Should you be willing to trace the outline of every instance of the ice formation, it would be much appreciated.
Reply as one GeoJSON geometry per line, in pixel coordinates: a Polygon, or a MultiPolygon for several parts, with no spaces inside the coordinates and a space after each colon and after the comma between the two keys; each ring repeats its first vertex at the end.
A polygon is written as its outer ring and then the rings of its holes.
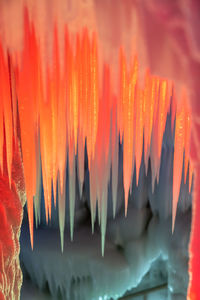
{"type": "MultiPolygon", "coordinates": [[[[40,207],[39,196],[41,171],[44,193],[46,222],[50,222],[52,211],[52,196],[55,204],[58,197],[60,237],[62,251],[64,247],[66,180],[68,175],[70,234],[73,239],[76,186],[78,173],[78,185],[80,196],[83,190],[85,143],[87,148],[88,164],[90,182],[89,187],[92,231],[97,218],[100,225],[102,254],[104,253],[107,216],[108,186],[112,177],[113,216],[116,214],[119,159],[119,139],[123,146],[123,183],[125,207],[125,214],[128,214],[128,204],[134,182],[138,190],[142,166],[145,174],[148,172],[149,160],[151,165],[151,193],[160,183],[162,144],[167,119],[171,113],[171,133],[174,129],[174,146],[172,204],[172,222],[171,231],[174,232],[178,200],[183,177],[187,181],[191,190],[193,168],[196,173],[196,182],[198,178],[199,155],[197,149],[199,139],[198,70],[199,55],[195,24],[197,17],[191,18],[190,12],[195,10],[198,4],[193,0],[188,13],[187,4],[182,6],[164,3],[129,1],[126,5],[117,0],[115,8],[109,1],[93,1],[55,2],[39,4],[31,1],[13,1],[0,3],[0,18],[1,22],[0,45],[0,165],[3,171],[3,143],[6,147],[6,162],[8,181],[11,187],[12,181],[12,164],[15,145],[20,141],[27,200],[31,244],[33,248],[34,209],[36,222],[39,223],[40,207]],[[110,17],[112,8],[118,18],[112,18],[114,22],[110,27],[110,17]],[[188,75],[190,68],[194,70],[195,77],[188,75]],[[190,144],[190,132],[192,127],[192,136],[190,144]]],[[[187,299],[198,299],[198,262],[198,228],[198,187],[195,183],[194,187],[193,223],[190,250],[191,257],[190,266],[191,279],[187,299]]],[[[164,210],[155,205],[157,211],[164,210]]],[[[152,206],[156,199],[152,197],[152,206]]]]}
{"type": "MultiPolygon", "coordinates": [[[[175,125],[173,192],[173,232],[180,187],[183,165],[185,159],[185,179],[188,171],[191,183],[192,169],[189,163],[190,119],[185,92],[181,93],[180,107],[177,112],[174,102],[175,92],[171,82],[151,75],[146,69],[144,84],[140,83],[138,79],[139,67],[137,56],[133,56],[133,62],[129,69],[123,50],[120,50],[119,67],[119,92],[115,94],[112,87],[112,71],[107,63],[103,67],[102,72],[99,72],[96,34],[90,37],[86,28],[75,36],[75,45],[74,50],[67,27],[64,34],[64,61],[62,66],[59,57],[59,43],[55,25],[53,44],[53,66],[43,66],[34,27],[25,9],[24,24],[24,46],[22,52],[21,63],[14,64],[13,59],[9,56],[10,66],[7,62],[1,45],[1,83],[2,115],[6,119],[5,126],[8,174],[10,180],[11,174],[13,126],[12,121],[17,119],[17,111],[12,111],[12,107],[18,107],[20,126],[20,139],[21,143],[28,209],[31,243],[33,248],[33,197],[37,208],[37,176],[40,171],[40,156],[45,200],[46,221],[51,220],[52,187],[55,205],[58,184],[58,195],[59,217],[62,247],[63,249],[64,218],[63,212],[65,205],[65,190],[64,186],[67,159],[69,164],[69,190],[70,212],[71,238],[73,237],[73,231],[75,199],[75,161],[77,156],[77,164],[80,192],[81,196],[84,173],[84,150],[86,142],[90,177],[90,203],[93,228],[97,204],[102,234],[102,253],[105,235],[107,203],[107,193],[111,169],[112,175],[113,209],[115,213],[118,173],[118,141],[123,142],[123,178],[125,198],[125,215],[127,214],[128,198],[135,165],[136,171],[136,185],[138,185],[143,148],[144,146],[145,168],[147,172],[150,157],[152,173],[152,190],[154,190],[155,181],[159,182],[159,174],[163,135],[165,129],[167,116],[173,108],[172,130],[175,125]],[[10,91],[10,82],[14,85],[12,97],[10,91]],[[46,70],[45,76],[41,73],[46,70]]],[[[3,125],[2,128],[1,137],[3,137],[3,125]]]]}
{"type": "MultiPolygon", "coordinates": [[[[134,183],[131,191],[126,219],[124,215],[123,179],[122,146],[119,147],[119,177],[117,206],[115,220],[113,217],[111,183],[109,189],[105,253],[103,259],[100,254],[101,234],[97,222],[94,229],[94,235],[91,234],[90,219],[90,213],[85,212],[86,203],[78,197],[78,188],[76,192],[76,199],[74,229],[74,242],[70,243],[70,224],[66,217],[65,232],[65,247],[62,255],[60,251],[58,228],[59,222],[53,208],[51,224],[46,227],[45,212],[41,210],[40,225],[34,234],[34,252],[31,248],[29,241],[28,223],[24,222],[21,237],[21,260],[23,264],[24,274],[30,276],[32,281],[38,288],[39,292],[35,295],[47,297],[44,293],[45,287],[49,287],[50,295],[55,298],[75,300],[80,298],[83,300],[104,298],[105,294],[108,299],[120,299],[124,292],[138,286],[143,280],[146,273],[150,274],[150,282],[154,273],[151,273],[152,263],[160,258],[160,272],[164,272],[161,264],[166,263],[166,280],[168,280],[168,292],[159,298],[157,294],[148,295],[147,299],[182,299],[186,298],[188,282],[188,246],[190,230],[191,206],[191,194],[189,194],[189,175],[184,183],[184,169],[182,174],[181,191],[178,206],[174,232],[172,236],[172,215],[173,147],[171,129],[171,120],[168,116],[162,148],[160,182],[155,184],[154,194],[152,193],[151,170],[146,177],[144,155],[142,159],[138,186],[136,186],[136,173],[133,179],[134,183]]],[[[22,300],[27,298],[29,287],[25,285],[22,289],[22,300]]],[[[68,207],[69,203],[66,203],[66,215],[68,215],[68,207]]],[[[155,281],[158,285],[159,272],[155,281]]]]}

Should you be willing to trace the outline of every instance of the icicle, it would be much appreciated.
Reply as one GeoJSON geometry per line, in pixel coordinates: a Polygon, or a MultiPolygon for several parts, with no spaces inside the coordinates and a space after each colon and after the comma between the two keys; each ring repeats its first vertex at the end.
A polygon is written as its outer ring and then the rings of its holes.
{"type": "Polygon", "coordinates": [[[150,155],[152,134],[153,126],[154,114],[155,98],[156,82],[157,84],[156,78],[151,78],[150,82],[147,82],[148,85],[149,83],[149,89],[147,89],[147,104],[145,104],[149,106],[149,109],[146,110],[146,121],[145,125],[146,137],[146,153],[145,158],[146,174],[147,172],[148,164],[148,160],[150,155]]]}
{"type": "Polygon", "coordinates": [[[184,129],[185,127],[185,132],[184,137],[185,135],[184,146],[184,155],[185,153],[184,166],[185,170],[184,171],[184,182],[186,183],[187,174],[189,167],[189,156],[190,144],[191,124],[191,120],[188,112],[187,101],[186,92],[187,91],[183,90],[183,101],[185,109],[185,122],[184,129]]]}
{"type": "MultiPolygon", "coordinates": [[[[40,104],[40,142],[41,154],[42,166],[43,180],[44,194],[46,213],[46,220],[48,223],[48,218],[52,219],[51,218],[51,200],[52,194],[51,196],[52,188],[51,184],[52,182],[52,164],[53,160],[52,155],[52,120],[51,115],[52,117],[51,104],[49,98],[45,101],[42,97],[40,104]]],[[[48,92],[47,95],[48,97],[48,92]]]]}
{"type": "Polygon", "coordinates": [[[69,160],[69,199],[70,221],[70,231],[71,241],[73,238],[74,222],[75,200],[75,156],[77,153],[78,126],[78,115],[79,117],[78,108],[78,102],[79,104],[78,95],[78,66],[70,47],[68,44],[69,49],[68,50],[68,59],[66,62],[66,67],[68,71],[67,76],[68,83],[67,90],[67,107],[68,113],[67,122],[68,138],[69,154],[68,152],[69,160]]]}
{"type": "Polygon", "coordinates": [[[36,228],[39,226],[40,222],[41,213],[40,209],[41,203],[41,169],[40,169],[37,174],[38,174],[37,177],[37,182],[36,195],[34,197],[34,208],[35,218],[35,222],[36,228]]]}
{"type": "Polygon", "coordinates": [[[158,164],[158,122],[157,123],[158,115],[158,107],[159,87],[160,83],[158,78],[155,78],[155,83],[154,88],[152,91],[154,99],[154,106],[153,121],[152,136],[151,151],[150,155],[151,159],[152,179],[152,192],[154,192],[155,184],[157,178],[158,164]]]}
{"type": "Polygon", "coordinates": [[[72,139],[69,143],[69,205],[70,223],[70,234],[71,240],[73,240],[74,222],[75,201],[75,162],[75,151],[74,142],[72,139]]]}
{"type": "Polygon", "coordinates": [[[175,123],[176,109],[176,99],[175,94],[174,87],[172,84],[172,89],[171,104],[171,125],[172,133],[174,128],[175,123]]]}
{"type": "Polygon", "coordinates": [[[96,166],[94,162],[94,160],[91,161],[90,174],[90,203],[91,219],[92,233],[94,233],[94,225],[96,214],[96,209],[97,191],[97,185],[96,180],[97,182],[96,173],[96,166]]]}
{"type": "Polygon", "coordinates": [[[73,61],[72,65],[71,76],[71,85],[69,88],[71,89],[70,94],[70,99],[69,97],[70,105],[70,113],[72,118],[71,122],[72,120],[71,134],[73,134],[74,146],[74,153],[76,156],[77,152],[77,145],[78,127],[78,92],[77,88],[78,86],[77,79],[78,65],[76,65],[76,61],[73,61]]]}
{"type": "Polygon", "coordinates": [[[78,167],[79,181],[79,185],[80,199],[82,196],[82,190],[84,179],[84,143],[82,134],[79,130],[78,139],[78,167]]]}
{"type": "Polygon", "coordinates": [[[91,51],[89,38],[87,29],[84,29],[82,40],[82,60],[83,80],[82,84],[83,98],[82,97],[84,113],[83,127],[84,135],[86,138],[87,143],[88,161],[88,166],[90,171],[90,164],[92,155],[91,146],[91,125],[92,127],[91,120],[91,51]]]}
{"type": "MultiPolygon", "coordinates": [[[[64,183],[62,187],[61,184],[61,176],[59,171],[58,174],[58,202],[59,220],[59,228],[60,232],[61,250],[63,253],[64,249],[64,238],[65,220],[65,211],[66,193],[66,184],[65,185],[64,183]]],[[[62,179],[64,182],[65,183],[66,183],[66,177],[66,173],[64,173],[64,177],[62,179]]]]}
{"type": "Polygon", "coordinates": [[[189,115],[186,114],[185,123],[186,123],[185,126],[185,159],[184,163],[185,167],[184,180],[184,182],[186,182],[187,174],[189,166],[189,153],[190,137],[190,125],[191,121],[189,115]]]}
{"type": "Polygon", "coordinates": [[[125,59],[124,54],[122,49],[120,49],[119,61],[120,69],[120,80],[119,84],[120,88],[119,95],[120,93],[119,101],[118,120],[118,125],[120,137],[120,143],[122,143],[123,132],[124,126],[123,122],[124,118],[124,113],[126,100],[127,94],[127,68],[125,59]]]}
{"type": "Polygon", "coordinates": [[[91,147],[92,157],[94,157],[95,151],[96,140],[98,125],[98,115],[99,105],[99,101],[98,74],[98,60],[97,45],[96,36],[94,33],[92,38],[91,53],[91,147]]]}
{"type": "Polygon", "coordinates": [[[61,193],[62,195],[65,188],[65,178],[66,168],[67,146],[67,141],[68,125],[67,121],[69,112],[68,110],[68,106],[67,97],[69,98],[69,83],[68,74],[70,73],[70,69],[71,51],[68,38],[68,32],[66,29],[65,36],[65,47],[64,68],[65,72],[64,70],[63,78],[61,78],[61,82],[60,84],[61,86],[59,95],[60,95],[58,103],[58,107],[57,128],[57,155],[56,159],[57,163],[57,172],[59,172],[60,180],[60,187],[61,193]],[[66,92],[67,90],[67,94],[66,96],[66,92]]]}
{"type": "Polygon", "coordinates": [[[149,72],[147,69],[145,77],[144,97],[144,104],[143,108],[144,112],[144,149],[145,167],[145,172],[147,175],[148,167],[148,163],[150,152],[151,131],[150,125],[151,121],[151,84],[151,80],[149,72]]]}
{"type": "Polygon", "coordinates": [[[119,140],[117,126],[117,101],[116,97],[113,97],[112,117],[112,141],[111,139],[112,147],[112,188],[113,208],[113,216],[115,219],[117,200],[117,196],[118,176],[118,162],[119,144],[119,140]]]}
{"type": "MultiPolygon", "coordinates": [[[[123,171],[124,181],[125,203],[125,215],[127,215],[128,199],[129,189],[131,184],[131,180],[133,171],[134,161],[134,156],[133,152],[134,146],[133,140],[134,142],[134,133],[136,134],[134,131],[134,117],[135,95],[135,90],[137,79],[138,69],[138,65],[137,58],[134,59],[133,69],[132,69],[130,74],[130,78],[127,83],[126,100],[125,98],[124,109],[124,117],[123,122],[124,126],[123,128],[124,132],[123,155],[123,171]]],[[[135,141],[136,145],[137,141],[135,141]]]]}
{"type": "Polygon", "coordinates": [[[37,162],[37,166],[36,171],[37,169],[36,182],[36,192],[34,198],[34,209],[35,217],[36,229],[40,223],[41,211],[41,206],[42,188],[42,169],[41,162],[40,145],[40,141],[38,137],[38,142],[37,149],[38,153],[36,155],[38,158],[37,162]]]}
{"type": "Polygon", "coordinates": [[[83,115],[84,111],[83,106],[83,79],[81,49],[80,38],[78,34],[77,33],[76,42],[76,54],[77,74],[77,84],[78,104],[78,108],[79,106],[78,113],[78,135],[77,139],[78,139],[77,143],[78,149],[78,167],[79,187],[80,197],[82,197],[82,189],[84,178],[84,151],[85,139],[83,127],[83,115]]]}
{"type": "Polygon", "coordinates": [[[181,107],[181,109],[177,110],[176,118],[175,131],[174,155],[173,172],[173,198],[172,219],[172,233],[174,230],[176,214],[177,207],[180,190],[181,181],[183,164],[184,143],[185,136],[184,135],[185,127],[184,129],[185,116],[184,107],[181,107]]]}
{"type": "Polygon", "coordinates": [[[189,167],[189,193],[191,193],[192,184],[194,172],[194,168],[191,161],[190,160],[189,167]]]}
{"type": "Polygon", "coordinates": [[[57,31],[57,26],[55,26],[54,33],[53,57],[53,62],[52,71],[48,73],[50,73],[49,86],[47,86],[47,94],[49,89],[49,96],[51,105],[52,121],[52,177],[53,187],[54,203],[54,207],[56,207],[56,201],[57,179],[57,151],[58,143],[57,139],[58,133],[58,103],[63,100],[61,100],[61,85],[63,82],[63,80],[61,80],[60,68],[59,59],[59,49],[57,31]]]}
{"type": "Polygon", "coordinates": [[[162,146],[163,136],[165,129],[166,122],[168,109],[170,109],[168,107],[167,88],[168,90],[167,81],[165,80],[161,80],[160,85],[160,90],[158,104],[158,111],[157,128],[158,132],[157,130],[157,148],[158,146],[157,153],[157,164],[156,168],[157,168],[156,172],[157,180],[157,184],[159,181],[159,174],[160,168],[161,156],[162,146]]]}
{"type": "Polygon", "coordinates": [[[136,99],[136,123],[135,142],[135,151],[136,169],[136,184],[138,187],[139,177],[140,168],[142,157],[143,139],[143,123],[144,125],[143,106],[144,94],[142,90],[137,89],[136,99]]]}
{"type": "Polygon", "coordinates": [[[106,229],[107,217],[107,197],[108,187],[109,186],[105,185],[102,195],[101,204],[101,250],[102,256],[104,256],[105,242],[106,229]]]}

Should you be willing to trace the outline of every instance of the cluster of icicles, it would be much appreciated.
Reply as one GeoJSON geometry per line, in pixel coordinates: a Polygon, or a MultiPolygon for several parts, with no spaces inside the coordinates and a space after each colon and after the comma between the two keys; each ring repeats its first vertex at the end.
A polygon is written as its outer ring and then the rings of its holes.
{"type": "Polygon", "coordinates": [[[24,171],[31,242],[33,248],[34,200],[37,204],[38,175],[41,167],[42,171],[46,217],[47,223],[51,216],[51,210],[52,196],[56,206],[56,194],[58,195],[59,221],[61,236],[61,244],[63,249],[63,239],[65,219],[65,189],[66,163],[68,158],[69,166],[69,197],[71,236],[73,236],[73,225],[75,202],[75,161],[77,157],[78,167],[79,188],[81,195],[84,178],[84,151],[86,142],[90,177],[90,200],[92,229],[94,224],[97,205],[100,218],[103,248],[106,230],[107,194],[111,169],[112,176],[113,214],[115,213],[117,194],[118,172],[118,160],[119,138],[123,145],[123,176],[125,199],[125,215],[127,212],[129,191],[132,184],[134,165],[136,169],[136,184],[138,181],[143,148],[144,152],[146,171],[150,158],[152,173],[152,190],[156,180],[159,181],[159,171],[163,136],[168,113],[172,114],[172,131],[175,128],[173,195],[173,228],[175,219],[181,180],[183,164],[185,165],[185,181],[188,172],[191,187],[192,170],[189,158],[190,118],[186,103],[186,94],[183,89],[180,110],[175,105],[175,92],[171,82],[151,75],[147,69],[143,84],[139,83],[138,77],[139,67],[136,55],[133,60],[132,65],[128,67],[123,50],[119,48],[119,88],[118,93],[114,93],[112,85],[112,71],[107,63],[99,74],[97,38],[95,32],[91,37],[86,28],[76,35],[75,47],[71,41],[71,37],[66,27],[64,39],[64,60],[61,65],[56,27],[53,42],[52,67],[43,65],[39,46],[33,25],[25,15],[24,47],[21,55],[20,62],[0,45],[0,164],[3,169],[3,153],[4,135],[6,145],[8,174],[11,179],[12,151],[13,145],[20,136],[24,171]],[[20,132],[17,125],[19,119],[20,132]],[[45,70],[45,77],[41,74],[45,70]]]}

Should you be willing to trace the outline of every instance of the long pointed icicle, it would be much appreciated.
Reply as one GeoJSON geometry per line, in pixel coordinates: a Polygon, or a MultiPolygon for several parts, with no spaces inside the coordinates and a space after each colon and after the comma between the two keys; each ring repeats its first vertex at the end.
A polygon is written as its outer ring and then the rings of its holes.
{"type": "Polygon", "coordinates": [[[112,155],[112,189],[113,209],[113,217],[115,217],[116,212],[117,200],[117,196],[118,176],[118,164],[119,144],[119,139],[117,127],[117,101],[115,97],[113,101],[112,112],[112,155]]]}
{"type": "Polygon", "coordinates": [[[83,127],[83,112],[84,114],[83,105],[83,78],[82,61],[81,44],[80,37],[77,33],[76,46],[76,52],[77,72],[77,83],[78,103],[79,107],[78,112],[78,135],[77,139],[78,155],[78,168],[79,182],[79,186],[80,198],[82,195],[82,190],[84,178],[84,153],[85,139],[83,127]]]}
{"type": "Polygon", "coordinates": [[[151,80],[149,72],[147,69],[145,77],[144,97],[144,147],[145,167],[145,171],[147,175],[148,166],[148,162],[150,153],[150,151],[151,133],[152,127],[151,123],[153,114],[151,112],[152,107],[151,102],[152,99],[151,94],[151,80]]]}
{"type": "Polygon", "coordinates": [[[157,145],[158,147],[157,151],[158,155],[157,174],[157,179],[159,179],[159,173],[161,157],[162,145],[163,135],[164,133],[167,116],[168,108],[167,93],[167,84],[166,80],[162,80],[160,86],[159,100],[158,117],[158,121],[157,119],[158,125],[158,140],[157,145]]]}
{"type": "Polygon", "coordinates": [[[158,162],[158,121],[157,123],[158,115],[158,108],[159,90],[160,82],[158,78],[154,78],[155,82],[154,86],[152,91],[154,99],[154,108],[153,121],[153,125],[151,151],[150,155],[151,157],[152,176],[152,192],[154,192],[155,182],[157,178],[157,174],[158,166],[157,168],[158,162]]]}
{"type": "MultiPolygon", "coordinates": [[[[64,238],[65,220],[65,204],[66,190],[66,186],[64,183],[62,187],[61,185],[60,172],[58,172],[58,203],[59,221],[60,238],[61,246],[61,250],[63,253],[64,249],[64,238]]],[[[64,178],[62,178],[62,181],[66,182],[66,174],[64,174],[64,178]]]]}
{"type": "Polygon", "coordinates": [[[64,69],[59,86],[59,101],[57,100],[58,107],[57,126],[57,148],[56,164],[58,184],[58,199],[59,219],[59,223],[61,242],[61,248],[63,252],[64,246],[64,238],[65,216],[65,210],[66,188],[66,168],[67,160],[66,162],[67,154],[67,139],[68,127],[67,118],[68,114],[67,105],[67,97],[69,97],[69,85],[70,83],[68,74],[70,74],[71,49],[69,39],[68,29],[65,27],[65,48],[64,65],[64,69]]]}
{"type": "Polygon", "coordinates": [[[172,216],[172,233],[174,230],[176,214],[177,207],[180,190],[181,181],[183,164],[184,143],[185,135],[184,137],[185,131],[184,133],[185,128],[184,124],[185,120],[185,113],[183,105],[177,112],[176,116],[175,133],[174,155],[173,172],[173,195],[172,216]]]}
{"type": "Polygon", "coordinates": [[[144,126],[143,110],[144,92],[138,89],[137,91],[136,98],[137,96],[136,105],[136,126],[135,130],[136,130],[135,136],[136,144],[135,152],[136,168],[136,183],[138,186],[139,178],[139,174],[142,157],[143,138],[143,124],[144,126]]]}
{"type": "Polygon", "coordinates": [[[191,192],[192,184],[193,177],[194,173],[194,169],[191,161],[189,164],[189,192],[191,192]]]}
{"type": "Polygon", "coordinates": [[[134,134],[136,134],[134,131],[134,116],[135,110],[134,112],[135,104],[135,90],[136,86],[138,69],[138,65],[137,58],[134,59],[133,67],[130,73],[128,82],[127,83],[127,90],[126,101],[124,111],[124,121],[123,119],[124,128],[123,161],[123,169],[124,181],[125,203],[125,215],[127,215],[128,200],[128,196],[131,183],[133,169],[134,167],[134,152],[133,154],[134,146],[134,134]]]}
{"type": "Polygon", "coordinates": [[[120,135],[120,141],[122,144],[123,132],[124,125],[123,123],[124,119],[125,101],[126,103],[127,93],[127,69],[126,62],[123,51],[124,50],[120,49],[119,62],[120,68],[120,72],[119,76],[120,78],[120,82],[119,87],[120,85],[119,96],[119,101],[118,120],[118,128],[120,135]]]}
{"type": "MultiPolygon", "coordinates": [[[[48,219],[51,218],[51,194],[52,188],[51,184],[52,174],[52,124],[52,117],[51,119],[52,113],[50,99],[50,98],[46,99],[43,97],[41,97],[40,106],[40,142],[41,156],[42,164],[43,180],[44,196],[45,202],[46,216],[46,220],[48,223],[48,219]]],[[[48,92],[47,95],[48,97],[48,92]]]]}
{"type": "Polygon", "coordinates": [[[105,244],[106,227],[107,219],[107,192],[108,190],[107,185],[106,185],[102,194],[101,205],[101,248],[102,256],[104,256],[105,244]]]}
{"type": "Polygon", "coordinates": [[[82,62],[83,74],[83,84],[82,82],[83,88],[83,97],[84,119],[83,121],[84,135],[86,138],[87,143],[88,159],[89,171],[90,169],[90,164],[92,155],[91,150],[91,72],[90,74],[91,68],[91,58],[90,43],[87,29],[84,29],[82,40],[82,58],[83,64],[82,62]]]}
{"type": "Polygon", "coordinates": [[[96,209],[97,191],[97,187],[96,180],[97,182],[96,170],[94,160],[91,161],[90,172],[90,205],[91,217],[91,221],[92,233],[94,233],[94,225],[96,214],[96,209]]]}
{"type": "Polygon", "coordinates": [[[70,222],[70,234],[71,240],[73,240],[74,222],[75,204],[75,187],[76,189],[75,182],[75,157],[74,153],[75,149],[76,148],[72,149],[73,146],[70,142],[69,149],[69,204],[70,222]]]}
{"type": "Polygon", "coordinates": [[[183,94],[183,101],[185,108],[185,129],[184,152],[185,156],[184,163],[184,169],[185,167],[184,176],[184,181],[186,184],[187,175],[189,168],[189,158],[190,144],[191,126],[191,120],[188,109],[187,105],[187,101],[186,92],[184,89],[183,94]]]}
{"type": "Polygon", "coordinates": [[[61,93],[61,87],[60,89],[61,82],[61,78],[59,60],[59,49],[57,31],[57,27],[55,27],[54,34],[53,60],[53,64],[52,69],[50,76],[49,83],[49,94],[51,106],[52,118],[52,177],[53,187],[54,203],[54,207],[56,207],[56,202],[57,180],[57,174],[58,170],[57,157],[57,147],[59,146],[57,141],[58,137],[58,104],[61,100],[60,101],[61,93]]]}
{"type": "Polygon", "coordinates": [[[98,60],[97,45],[96,36],[97,35],[93,34],[91,48],[91,97],[91,150],[92,156],[94,159],[95,149],[96,140],[98,125],[98,116],[99,104],[99,100],[98,73],[98,60]]]}

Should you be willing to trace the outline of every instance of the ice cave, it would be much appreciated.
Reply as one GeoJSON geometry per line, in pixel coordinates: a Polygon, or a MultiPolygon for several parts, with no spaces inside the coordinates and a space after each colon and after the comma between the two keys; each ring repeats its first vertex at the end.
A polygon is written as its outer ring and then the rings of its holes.
{"type": "Polygon", "coordinates": [[[0,300],[200,300],[200,222],[200,153],[198,149],[200,141],[200,22],[200,1],[194,0],[0,0],[0,300]]]}

